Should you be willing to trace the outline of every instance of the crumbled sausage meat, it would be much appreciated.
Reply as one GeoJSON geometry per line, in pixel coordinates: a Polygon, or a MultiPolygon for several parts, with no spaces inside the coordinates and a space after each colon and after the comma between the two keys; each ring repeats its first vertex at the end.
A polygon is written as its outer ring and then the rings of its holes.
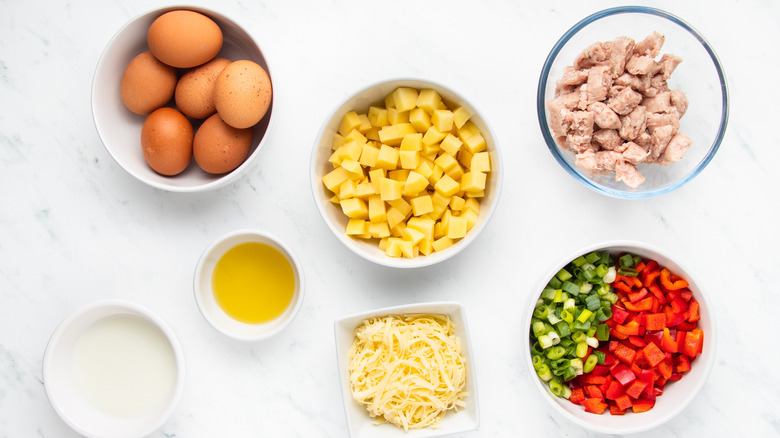
{"type": "Polygon", "coordinates": [[[623,35],[612,41],[594,43],[581,52],[556,83],[555,98],[547,102],[550,127],[559,146],[575,153],[575,164],[587,174],[600,174],[614,172],[615,179],[635,189],[646,180],[636,166],[650,164],[668,165],[682,159],[692,142],[688,136],[678,132],[681,118],[687,111],[690,102],[682,91],[670,89],[667,82],[683,59],[667,53],[657,60],[664,42],[664,35],[654,32],[639,42],[623,35]]]}

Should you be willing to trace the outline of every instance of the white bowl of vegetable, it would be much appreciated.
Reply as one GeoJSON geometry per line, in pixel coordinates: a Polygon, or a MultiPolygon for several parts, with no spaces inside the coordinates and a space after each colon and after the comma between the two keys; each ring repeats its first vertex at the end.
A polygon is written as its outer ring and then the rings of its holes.
{"type": "Polygon", "coordinates": [[[715,320],[707,303],[701,279],[694,277],[689,269],[660,249],[642,242],[630,241],[609,241],[591,245],[571,253],[554,265],[541,279],[530,297],[525,318],[528,331],[524,336],[525,358],[534,384],[553,410],[574,423],[597,432],[615,434],[634,433],[651,429],[664,423],[685,409],[704,385],[715,360],[717,336],[715,320]]]}

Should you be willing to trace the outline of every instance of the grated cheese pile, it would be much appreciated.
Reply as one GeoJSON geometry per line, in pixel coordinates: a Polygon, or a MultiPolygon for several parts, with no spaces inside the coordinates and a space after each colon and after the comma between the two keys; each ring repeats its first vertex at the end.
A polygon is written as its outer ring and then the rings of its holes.
{"type": "Polygon", "coordinates": [[[446,411],[464,406],[466,372],[464,359],[460,353],[460,342],[454,334],[454,323],[445,315],[390,315],[384,317],[367,319],[355,330],[356,337],[349,354],[349,367],[352,395],[355,400],[366,407],[371,417],[403,427],[406,431],[431,426],[436,427],[446,411]]]}

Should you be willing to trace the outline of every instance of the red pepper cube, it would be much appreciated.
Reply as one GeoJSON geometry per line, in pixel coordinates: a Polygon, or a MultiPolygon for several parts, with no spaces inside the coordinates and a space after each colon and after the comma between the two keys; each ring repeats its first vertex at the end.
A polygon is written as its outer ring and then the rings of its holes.
{"type": "Polygon", "coordinates": [[[629,336],[628,340],[631,345],[637,348],[641,348],[645,346],[647,344],[646,343],[642,337],[636,336],[629,336]]]}
{"type": "Polygon", "coordinates": [[[623,324],[629,315],[626,309],[625,309],[613,304],[612,307],[612,315],[611,319],[618,324],[623,324]]]}
{"type": "Polygon", "coordinates": [[[569,398],[569,401],[575,404],[581,404],[582,401],[586,399],[583,388],[579,387],[573,389],[571,394],[569,398]]]}
{"type": "Polygon", "coordinates": [[[666,379],[666,380],[670,379],[673,373],[673,368],[672,361],[668,359],[664,359],[656,368],[659,372],[662,378],[666,379]]]}
{"type": "Polygon", "coordinates": [[[651,342],[655,344],[660,347],[661,345],[661,340],[663,336],[663,330],[653,331],[647,330],[643,338],[646,344],[651,342]]]}
{"type": "Polygon", "coordinates": [[[609,367],[606,366],[606,362],[605,360],[605,365],[597,364],[591,372],[590,375],[601,376],[606,376],[609,372],[609,367]]]}
{"type": "Polygon", "coordinates": [[[626,364],[632,364],[636,355],[636,351],[632,349],[621,343],[617,347],[614,352],[615,357],[626,364]]]}
{"type": "Polygon", "coordinates": [[[691,366],[690,359],[685,355],[676,355],[674,362],[675,366],[674,368],[677,373],[684,373],[691,370],[691,366]]]}
{"type": "Polygon", "coordinates": [[[597,385],[588,385],[584,387],[585,393],[586,394],[588,398],[597,398],[603,400],[604,396],[602,392],[597,385]]]}
{"type": "Polygon", "coordinates": [[[661,362],[665,359],[665,355],[663,351],[654,344],[650,343],[645,346],[642,351],[644,356],[648,362],[651,367],[654,368],[661,362]]]}
{"type": "Polygon", "coordinates": [[[699,308],[700,304],[694,300],[689,303],[687,321],[691,323],[697,323],[700,319],[699,308]]]}
{"type": "Polygon", "coordinates": [[[583,374],[580,380],[584,385],[603,385],[606,381],[606,377],[602,376],[594,375],[592,372],[587,374],[583,374]]]}
{"type": "Polygon", "coordinates": [[[649,293],[648,289],[643,287],[643,288],[636,292],[632,292],[627,294],[627,296],[630,302],[634,303],[646,297],[649,293]]]}
{"type": "Polygon", "coordinates": [[[673,311],[678,314],[683,314],[683,319],[685,319],[684,313],[688,310],[688,303],[681,298],[677,297],[672,300],[670,304],[673,311]]]}
{"type": "Polygon", "coordinates": [[[621,363],[617,363],[610,371],[610,373],[621,385],[625,386],[636,380],[635,374],[625,365],[621,363]]]}
{"type": "Polygon", "coordinates": [[[667,303],[667,299],[665,295],[657,285],[653,284],[652,284],[648,286],[647,287],[650,292],[658,301],[661,305],[665,304],[667,303]]]}
{"type": "Polygon", "coordinates": [[[666,326],[666,313],[649,313],[645,315],[646,326],[645,324],[646,330],[652,330],[654,331],[659,330],[663,330],[666,326]]]}
{"type": "Polygon", "coordinates": [[[644,390],[647,385],[646,383],[640,380],[636,380],[630,384],[625,390],[626,394],[630,396],[633,399],[638,399],[644,390]]]}
{"type": "Polygon", "coordinates": [[[625,410],[621,410],[615,405],[609,405],[610,414],[616,416],[625,415],[626,411],[625,410]]]}
{"type": "Polygon", "coordinates": [[[640,413],[645,412],[653,408],[656,400],[650,400],[642,398],[632,402],[632,408],[634,413],[640,413]]]}
{"type": "Polygon", "coordinates": [[[678,344],[676,338],[673,338],[669,329],[664,327],[663,331],[663,335],[661,341],[661,347],[665,352],[672,353],[678,353],[678,344]]]}
{"type": "Polygon", "coordinates": [[[686,333],[682,347],[682,353],[690,357],[694,357],[702,351],[703,345],[703,331],[697,328],[686,333]]]}
{"type": "Polygon", "coordinates": [[[607,408],[609,406],[601,399],[597,398],[589,398],[581,402],[587,412],[593,413],[601,415],[607,408]]]}
{"type": "Polygon", "coordinates": [[[663,309],[667,319],[666,324],[667,327],[673,327],[685,320],[684,314],[678,313],[674,311],[670,305],[666,305],[663,309]]]}
{"type": "Polygon", "coordinates": [[[646,297],[635,303],[629,302],[623,302],[627,310],[636,312],[640,312],[649,311],[652,307],[652,301],[654,297],[646,297]]]}
{"type": "Polygon", "coordinates": [[[615,399],[615,404],[620,410],[624,411],[633,405],[630,398],[628,394],[623,394],[623,395],[615,399]]]}
{"type": "Polygon", "coordinates": [[[607,390],[603,392],[606,399],[610,400],[614,400],[619,397],[625,394],[623,387],[617,380],[611,381],[607,390]]]}

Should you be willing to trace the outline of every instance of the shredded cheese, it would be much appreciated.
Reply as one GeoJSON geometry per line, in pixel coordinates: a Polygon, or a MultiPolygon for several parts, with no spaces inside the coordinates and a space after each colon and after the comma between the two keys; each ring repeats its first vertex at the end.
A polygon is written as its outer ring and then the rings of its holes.
{"type": "Polygon", "coordinates": [[[396,315],[366,319],[355,331],[355,338],[349,353],[349,367],[352,397],[359,403],[365,406],[371,417],[403,427],[405,431],[431,426],[436,428],[446,411],[464,407],[466,371],[459,340],[454,334],[454,323],[445,315],[396,315]]]}

